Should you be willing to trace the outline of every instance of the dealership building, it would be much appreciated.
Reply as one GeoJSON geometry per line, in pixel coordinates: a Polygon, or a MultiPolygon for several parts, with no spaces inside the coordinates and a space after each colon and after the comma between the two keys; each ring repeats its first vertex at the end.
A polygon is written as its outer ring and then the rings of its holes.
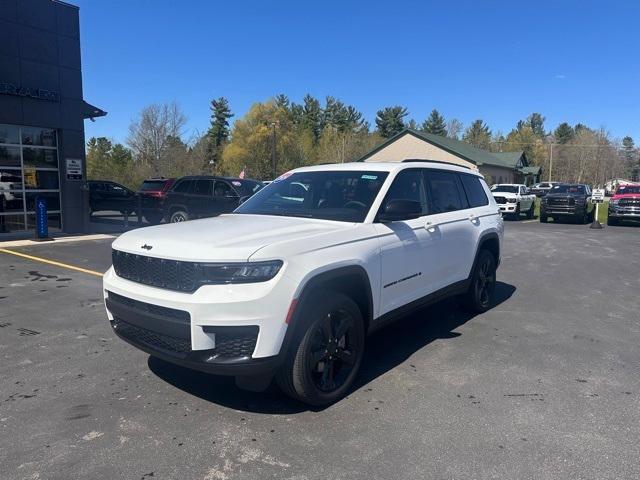
{"type": "Polygon", "coordinates": [[[79,11],[76,6],[54,0],[0,0],[0,239],[16,232],[26,232],[35,228],[36,198],[46,199],[49,229],[72,233],[84,231],[87,227],[88,210],[85,206],[84,182],[86,177],[84,121],[107,114],[83,100],[80,45],[79,11]]]}

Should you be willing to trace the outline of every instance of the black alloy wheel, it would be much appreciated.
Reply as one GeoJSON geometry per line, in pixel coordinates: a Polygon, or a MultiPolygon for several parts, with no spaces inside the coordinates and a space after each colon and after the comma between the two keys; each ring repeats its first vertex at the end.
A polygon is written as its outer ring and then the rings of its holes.
{"type": "Polygon", "coordinates": [[[492,253],[487,250],[482,250],[479,254],[472,278],[470,286],[466,296],[465,303],[469,310],[478,313],[486,312],[491,306],[496,284],[496,261],[492,253]]]}
{"type": "Polygon", "coordinates": [[[338,292],[327,291],[308,302],[296,320],[308,324],[308,328],[301,325],[300,338],[292,344],[284,363],[276,377],[278,385],[288,395],[310,405],[323,406],[333,403],[343,397],[348,391],[357,375],[364,354],[365,338],[364,322],[359,308],[351,298],[338,292]]]}

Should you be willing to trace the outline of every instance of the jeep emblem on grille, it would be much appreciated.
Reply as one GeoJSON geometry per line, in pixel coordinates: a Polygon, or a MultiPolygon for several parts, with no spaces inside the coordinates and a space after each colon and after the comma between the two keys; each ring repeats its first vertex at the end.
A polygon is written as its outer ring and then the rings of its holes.
{"type": "Polygon", "coordinates": [[[153,247],[151,245],[145,244],[140,248],[147,250],[151,250],[153,247]]]}

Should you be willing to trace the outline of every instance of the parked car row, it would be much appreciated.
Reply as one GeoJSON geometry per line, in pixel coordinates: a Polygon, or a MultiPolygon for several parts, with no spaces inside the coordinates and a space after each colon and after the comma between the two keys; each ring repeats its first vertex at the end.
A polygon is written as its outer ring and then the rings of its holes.
{"type": "Polygon", "coordinates": [[[93,180],[88,182],[90,207],[90,213],[101,211],[114,211],[124,215],[139,213],[150,223],[156,224],[164,221],[174,223],[199,218],[210,217],[231,212],[264,186],[263,182],[247,179],[210,176],[191,176],[178,179],[160,177],[145,180],[137,192],[115,182],[93,180]]]}

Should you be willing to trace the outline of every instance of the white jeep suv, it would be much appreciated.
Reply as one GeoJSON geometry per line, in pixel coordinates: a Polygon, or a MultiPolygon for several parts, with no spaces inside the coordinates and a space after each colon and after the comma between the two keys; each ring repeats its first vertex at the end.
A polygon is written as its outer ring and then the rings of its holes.
{"type": "Polygon", "coordinates": [[[460,295],[469,307],[479,313],[490,308],[500,256],[504,225],[498,208],[481,175],[454,165],[423,161],[398,163],[355,163],[306,167],[287,172],[246,201],[234,213],[208,219],[143,228],[126,233],[113,242],[113,265],[104,276],[104,293],[108,317],[117,336],[160,359],[207,372],[235,376],[238,386],[256,391],[266,388],[274,377],[284,393],[312,405],[327,405],[342,397],[350,388],[361,364],[367,334],[414,309],[447,296],[460,295]]]}

